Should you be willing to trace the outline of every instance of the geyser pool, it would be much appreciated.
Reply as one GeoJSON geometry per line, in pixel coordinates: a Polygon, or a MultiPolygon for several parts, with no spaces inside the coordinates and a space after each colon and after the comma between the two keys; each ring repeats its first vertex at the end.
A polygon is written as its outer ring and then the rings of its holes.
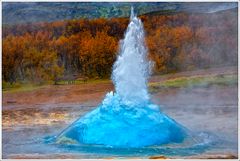
{"type": "Polygon", "coordinates": [[[118,57],[113,68],[112,77],[115,87],[116,92],[109,92],[98,107],[77,120],[60,134],[56,139],[56,143],[65,144],[88,144],[101,145],[113,147],[129,148],[150,146],[171,143],[180,143],[186,138],[187,134],[183,127],[172,119],[160,111],[160,107],[152,103],[151,103],[147,88],[147,83],[151,68],[151,64],[147,57],[148,52],[144,40],[144,30],[141,20],[137,18],[132,9],[130,20],[124,39],[120,41],[120,48],[118,57]]]}

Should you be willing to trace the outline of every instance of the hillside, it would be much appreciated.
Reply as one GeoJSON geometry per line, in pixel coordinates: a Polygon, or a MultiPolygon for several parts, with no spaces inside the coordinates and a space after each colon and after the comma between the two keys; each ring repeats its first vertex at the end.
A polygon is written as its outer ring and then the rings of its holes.
{"type": "Polygon", "coordinates": [[[130,6],[134,6],[135,9],[139,15],[146,14],[150,12],[162,11],[163,12],[179,12],[181,11],[199,13],[205,13],[214,12],[218,11],[237,7],[237,3],[182,3],[150,2],[139,3],[137,2],[132,3],[120,2],[103,2],[99,3],[93,2],[53,2],[49,3],[45,2],[3,2],[2,11],[3,20],[3,24],[17,24],[21,23],[44,22],[50,22],[58,20],[65,20],[72,19],[87,18],[91,19],[96,18],[126,17],[128,17],[130,12],[130,6]]]}
{"type": "MultiPolygon", "coordinates": [[[[128,18],[120,18],[104,19],[101,18],[97,19],[84,19],[60,21],[45,23],[22,24],[3,26],[3,79],[7,82],[22,82],[26,81],[39,82],[50,80],[57,82],[61,80],[73,80],[80,76],[81,79],[94,78],[109,78],[112,70],[112,66],[116,58],[119,40],[122,39],[128,23],[128,18]]],[[[149,51],[149,58],[155,63],[153,73],[167,73],[199,69],[237,65],[237,19],[238,13],[236,8],[209,13],[187,13],[187,11],[163,15],[163,12],[153,12],[140,16],[143,22],[146,35],[146,41],[149,51]]]]}

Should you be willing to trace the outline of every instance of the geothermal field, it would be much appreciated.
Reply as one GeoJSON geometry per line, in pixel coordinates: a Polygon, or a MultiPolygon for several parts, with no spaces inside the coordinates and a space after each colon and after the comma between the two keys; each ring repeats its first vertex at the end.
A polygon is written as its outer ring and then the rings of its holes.
{"type": "Polygon", "coordinates": [[[161,105],[161,111],[173,118],[193,132],[206,139],[202,142],[210,142],[208,146],[200,149],[185,149],[175,150],[179,148],[175,147],[170,150],[164,147],[159,147],[166,150],[145,149],[146,154],[143,154],[144,149],[135,149],[132,151],[121,149],[119,153],[103,149],[98,153],[90,147],[75,148],[75,150],[70,150],[58,145],[43,143],[44,137],[53,136],[59,133],[77,119],[87,113],[95,109],[101,102],[107,92],[113,90],[113,85],[110,81],[94,82],[75,85],[62,85],[61,88],[51,85],[30,91],[6,92],[3,98],[3,158],[116,158],[120,157],[127,158],[149,158],[152,156],[163,156],[167,158],[233,158],[237,156],[237,121],[237,85],[233,78],[237,75],[237,68],[223,68],[222,69],[206,70],[187,72],[163,76],[157,76],[150,78],[150,82],[151,100],[155,103],[161,105]],[[177,79],[185,79],[189,81],[196,77],[203,80],[207,84],[200,86],[169,86],[168,82],[173,82],[177,79]],[[231,81],[217,84],[208,84],[204,79],[226,78],[231,78],[231,81]],[[156,83],[160,84],[158,89],[153,88],[156,83]],[[21,100],[17,99],[21,96],[21,100]]]}
{"type": "MultiPolygon", "coordinates": [[[[113,3],[101,3],[107,5],[113,5],[111,10],[104,10],[104,5],[93,3],[70,3],[62,4],[62,9],[73,6],[76,10],[66,13],[71,13],[73,17],[78,15],[80,4],[86,7],[82,17],[58,20],[54,18],[54,13],[49,12],[50,20],[46,18],[46,22],[33,20],[29,23],[13,25],[11,20],[5,17],[3,45],[3,75],[2,142],[4,159],[133,159],[177,159],[181,158],[192,159],[238,159],[238,82],[236,22],[226,17],[230,16],[236,20],[237,3],[194,3],[141,3],[137,4],[133,3],[115,3],[119,8],[113,3]],[[96,8],[96,13],[89,12],[89,8],[96,8]],[[127,9],[128,15],[120,16],[127,9]],[[194,12],[192,8],[197,8],[200,12],[194,12]]],[[[46,7],[58,7],[60,3],[53,3],[49,6],[45,3],[30,3],[26,5],[22,4],[23,8],[46,7]]],[[[12,7],[19,8],[18,4],[4,4],[4,13],[8,14],[8,10],[12,7]]],[[[61,18],[60,13],[56,18],[61,18]]],[[[43,11],[39,10],[38,15],[43,11]]]]}

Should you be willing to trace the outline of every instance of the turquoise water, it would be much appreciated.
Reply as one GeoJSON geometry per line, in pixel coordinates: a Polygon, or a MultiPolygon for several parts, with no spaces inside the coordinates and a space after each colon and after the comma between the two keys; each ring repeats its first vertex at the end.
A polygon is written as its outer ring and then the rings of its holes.
{"type": "Polygon", "coordinates": [[[72,144],[60,144],[55,142],[57,137],[55,134],[63,127],[61,126],[54,127],[50,126],[42,127],[34,127],[26,129],[25,128],[17,130],[12,131],[8,131],[4,130],[3,133],[4,138],[3,143],[3,158],[10,158],[17,155],[28,157],[37,156],[37,158],[57,158],[62,155],[68,158],[103,158],[130,158],[134,157],[141,158],[148,158],[155,155],[163,155],[167,157],[177,158],[184,157],[192,156],[202,154],[206,154],[210,152],[215,152],[215,154],[221,154],[225,152],[232,153],[234,154],[237,149],[237,142],[234,144],[231,142],[224,140],[220,138],[216,135],[212,133],[206,132],[195,132],[187,131],[192,135],[180,143],[173,143],[151,146],[139,148],[130,148],[108,147],[102,145],[84,144],[80,143],[76,145],[72,144]]]}
{"type": "Polygon", "coordinates": [[[168,116],[161,112],[158,106],[150,103],[142,104],[130,104],[126,105],[121,99],[118,95],[112,93],[108,93],[106,97],[103,101],[101,105],[94,110],[88,113],[76,121],[65,130],[57,137],[56,142],[60,144],[89,144],[104,145],[108,147],[129,148],[136,148],[149,146],[154,145],[160,145],[170,143],[172,142],[179,143],[183,142],[188,135],[186,129],[179,124],[168,116]]]}
{"type": "Polygon", "coordinates": [[[81,144],[71,145],[73,144],[56,144],[56,136],[50,137],[45,138],[45,144],[47,144],[55,147],[61,149],[61,152],[64,153],[86,154],[88,156],[85,158],[92,158],[115,157],[136,157],[143,158],[152,156],[157,155],[163,155],[169,157],[174,157],[181,156],[181,157],[201,154],[206,152],[217,147],[221,148],[220,144],[223,144],[222,140],[220,140],[212,134],[208,133],[201,133],[195,134],[191,133],[191,138],[187,139],[181,143],[173,143],[151,146],[139,148],[135,148],[131,147],[131,148],[108,147],[103,145],[81,144]]]}

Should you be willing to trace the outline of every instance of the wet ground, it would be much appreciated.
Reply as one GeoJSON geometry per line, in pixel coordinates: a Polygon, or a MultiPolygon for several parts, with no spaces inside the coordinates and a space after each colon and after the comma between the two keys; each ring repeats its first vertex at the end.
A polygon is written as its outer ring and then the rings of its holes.
{"type": "MultiPolygon", "coordinates": [[[[2,110],[3,125],[2,132],[3,158],[123,158],[193,158],[236,158],[238,150],[237,147],[238,136],[237,132],[238,108],[238,92],[237,85],[226,86],[214,85],[206,87],[194,87],[158,89],[160,90],[152,94],[152,101],[161,106],[161,110],[175,120],[186,127],[192,132],[200,136],[205,134],[207,140],[216,140],[210,147],[203,149],[188,149],[184,152],[183,148],[172,150],[154,148],[150,149],[144,149],[126,150],[118,149],[112,150],[89,146],[75,147],[64,147],[57,145],[44,142],[44,137],[57,135],[72,122],[89,111],[95,108],[101,101],[107,92],[113,90],[113,85],[110,83],[85,83],[87,84],[71,85],[47,86],[33,91],[8,93],[3,93],[3,112],[2,110]]],[[[221,70],[188,72],[173,75],[152,77],[151,81],[155,82],[177,77],[184,76],[210,74],[223,74],[221,70]]],[[[236,69],[224,69],[224,73],[236,73],[236,69]]]]}

